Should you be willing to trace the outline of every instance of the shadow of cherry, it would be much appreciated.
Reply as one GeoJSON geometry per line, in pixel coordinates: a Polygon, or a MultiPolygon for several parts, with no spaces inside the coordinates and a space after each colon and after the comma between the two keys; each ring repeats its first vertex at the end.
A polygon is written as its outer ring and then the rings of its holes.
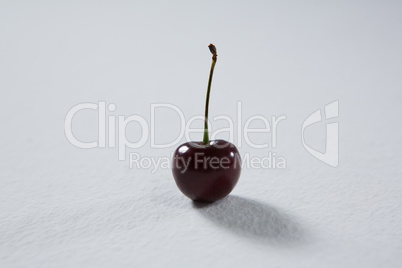
{"type": "Polygon", "coordinates": [[[207,203],[193,202],[193,205],[203,216],[217,224],[241,236],[274,244],[298,244],[306,241],[306,234],[301,225],[291,216],[272,206],[241,197],[231,195],[215,203],[207,203]]]}

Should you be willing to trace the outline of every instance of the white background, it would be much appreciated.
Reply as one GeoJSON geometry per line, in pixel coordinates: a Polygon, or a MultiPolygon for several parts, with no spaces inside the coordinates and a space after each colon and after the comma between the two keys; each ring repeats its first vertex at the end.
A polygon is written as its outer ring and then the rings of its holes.
{"type": "MultiPolygon", "coordinates": [[[[260,1],[160,1],[1,1],[0,9],[0,267],[167,267],[222,267],[400,267],[402,263],[402,200],[401,129],[402,101],[402,7],[399,1],[278,1],[274,2],[260,1]],[[79,149],[70,144],[64,135],[64,119],[69,109],[78,103],[106,101],[118,107],[112,116],[137,114],[149,120],[151,103],[171,103],[179,107],[187,117],[202,115],[211,57],[207,45],[211,42],[218,47],[218,56],[211,96],[210,116],[228,115],[235,119],[237,101],[242,101],[243,121],[256,113],[267,117],[284,115],[288,118],[278,125],[278,147],[255,150],[244,144],[238,146],[241,153],[262,157],[271,151],[286,158],[287,169],[244,169],[238,185],[228,198],[209,206],[198,206],[182,195],[175,186],[170,170],[130,169],[128,161],[118,161],[116,148],[79,149]],[[333,168],[312,157],[301,145],[301,124],[310,114],[335,100],[339,100],[339,167],[333,168]]],[[[93,111],[83,111],[73,120],[74,134],[82,140],[97,140],[97,114],[93,111]]],[[[158,113],[155,132],[158,143],[172,140],[179,130],[178,115],[171,111],[158,113]]],[[[316,149],[325,147],[325,121],[306,130],[306,142],[316,149]]],[[[180,144],[164,149],[151,149],[149,139],[144,147],[128,150],[145,156],[168,156],[180,144]]],[[[141,133],[138,125],[132,123],[126,131],[130,139],[137,140],[141,133]]],[[[261,142],[271,139],[269,134],[255,134],[254,141],[261,142]]],[[[202,140],[201,133],[193,139],[202,140]]],[[[203,122],[193,124],[201,128],[203,122]]]]}

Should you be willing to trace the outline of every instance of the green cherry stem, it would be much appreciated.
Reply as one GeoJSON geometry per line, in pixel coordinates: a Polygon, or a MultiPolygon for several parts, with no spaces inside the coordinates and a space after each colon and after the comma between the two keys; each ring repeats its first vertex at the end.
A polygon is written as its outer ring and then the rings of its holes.
{"type": "Polygon", "coordinates": [[[207,47],[209,47],[210,51],[213,55],[212,58],[212,62],[209,77],[207,92],[206,99],[205,112],[205,116],[204,131],[203,144],[206,145],[209,143],[209,137],[208,122],[208,118],[209,102],[211,86],[214,69],[217,59],[217,52],[216,47],[212,44],[211,44],[207,47]]]}

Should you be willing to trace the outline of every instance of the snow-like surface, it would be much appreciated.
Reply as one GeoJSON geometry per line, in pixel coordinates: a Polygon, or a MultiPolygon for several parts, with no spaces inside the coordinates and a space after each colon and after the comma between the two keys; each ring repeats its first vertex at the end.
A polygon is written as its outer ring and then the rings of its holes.
{"type": "MultiPolygon", "coordinates": [[[[401,4],[396,1],[335,1],[331,3],[305,2],[260,2],[218,1],[141,3],[124,1],[1,1],[0,9],[0,267],[348,267],[400,267],[402,263],[402,154],[401,129],[402,101],[402,31],[401,4]],[[171,103],[180,107],[186,116],[202,115],[210,58],[207,46],[211,41],[218,47],[218,55],[209,114],[236,117],[237,100],[242,100],[243,122],[252,115],[260,114],[266,117],[286,115],[287,119],[279,124],[277,148],[256,149],[243,145],[238,147],[242,154],[265,155],[270,151],[286,158],[287,169],[244,169],[238,185],[228,198],[208,206],[193,203],[178,192],[169,169],[130,169],[128,161],[118,161],[117,148],[79,149],[70,144],[64,134],[64,119],[69,109],[78,103],[103,101],[117,105],[116,111],[107,115],[138,115],[150,120],[150,103],[171,103]],[[300,134],[302,123],[311,113],[335,100],[339,100],[339,167],[333,168],[315,159],[303,148],[300,134]]],[[[86,110],[74,120],[75,136],[91,142],[97,138],[97,114],[86,110]]],[[[178,132],[178,119],[174,112],[158,114],[156,125],[157,142],[171,141],[178,132]]],[[[306,129],[306,142],[316,148],[322,146],[325,135],[325,123],[306,129]]],[[[145,146],[127,151],[150,157],[168,157],[175,148],[151,149],[149,140],[145,146]]],[[[128,137],[139,140],[138,125],[133,124],[127,129],[128,137]]]]}

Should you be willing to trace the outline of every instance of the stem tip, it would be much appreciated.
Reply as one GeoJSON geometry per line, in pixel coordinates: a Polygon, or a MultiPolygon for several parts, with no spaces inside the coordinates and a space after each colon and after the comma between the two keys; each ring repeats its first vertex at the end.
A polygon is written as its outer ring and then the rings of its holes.
{"type": "Polygon", "coordinates": [[[212,60],[216,62],[217,60],[217,52],[216,48],[213,44],[209,44],[209,46],[208,46],[210,50],[210,51],[213,55],[212,60]]]}

